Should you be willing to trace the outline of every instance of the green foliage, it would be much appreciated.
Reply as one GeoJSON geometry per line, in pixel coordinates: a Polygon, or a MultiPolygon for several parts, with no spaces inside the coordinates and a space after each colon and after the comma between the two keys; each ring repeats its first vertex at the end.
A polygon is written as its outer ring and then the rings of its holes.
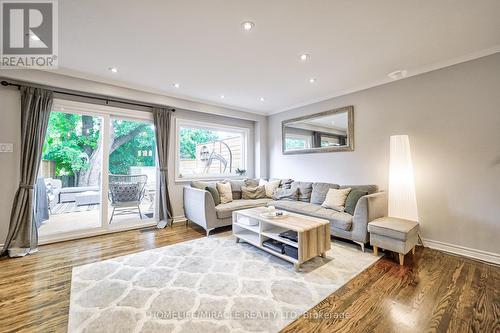
{"type": "Polygon", "coordinates": [[[94,150],[97,146],[99,138],[100,118],[90,118],[91,127],[86,132],[84,136],[82,133],[82,115],[52,112],[49,121],[45,142],[43,149],[43,159],[56,161],[56,175],[72,175],[76,172],[88,167],[88,157],[83,148],[87,146],[87,150],[94,150]]]}
{"type": "MultiPolygon", "coordinates": [[[[56,161],[56,176],[77,175],[82,171],[89,169],[89,162],[99,145],[102,125],[101,118],[75,114],[56,112],[52,112],[50,116],[46,139],[43,149],[43,159],[56,161]]],[[[111,125],[112,138],[111,143],[112,151],[109,157],[109,170],[111,174],[128,174],[131,166],[155,166],[156,149],[154,129],[152,125],[140,121],[112,120],[111,125]]],[[[196,159],[196,144],[205,143],[218,139],[217,133],[209,130],[189,128],[182,128],[180,132],[180,158],[196,159]]]]}
{"type": "Polygon", "coordinates": [[[121,137],[127,135],[139,127],[143,128],[140,133],[126,142],[117,149],[111,153],[109,160],[109,170],[111,174],[128,174],[131,166],[155,166],[156,147],[155,142],[155,135],[153,126],[140,122],[113,120],[112,125],[114,133],[117,137],[121,137]]]}
{"type": "MultiPolygon", "coordinates": [[[[101,126],[100,118],[67,113],[51,112],[46,138],[43,150],[43,159],[56,161],[56,176],[79,174],[80,171],[88,169],[90,159],[100,144],[101,126]]],[[[150,124],[136,121],[112,120],[112,126],[113,136],[115,140],[122,138],[127,139],[110,154],[109,161],[109,169],[111,174],[128,174],[130,166],[154,166],[156,149],[154,130],[150,124]],[[131,135],[136,128],[142,128],[136,135],[131,135]]]]}
{"type": "Polygon", "coordinates": [[[180,159],[196,159],[196,145],[202,143],[206,143],[218,139],[218,135],[214,131],[202,129],[190,128],[180,128],[180,159]]]}

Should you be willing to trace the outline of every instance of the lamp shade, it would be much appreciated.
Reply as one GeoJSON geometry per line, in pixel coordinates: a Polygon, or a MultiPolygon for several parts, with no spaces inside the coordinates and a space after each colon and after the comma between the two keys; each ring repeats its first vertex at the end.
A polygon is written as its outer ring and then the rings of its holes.
{"type": "Polygon", "coordinates": [[[415,190],[414,174],[413,169],[410,146],[408,135],[396,135],[390,137],[390,159],[389,182],[389,216],[399,218],[415,221],[418,221],[418,214],[415,190]]]}

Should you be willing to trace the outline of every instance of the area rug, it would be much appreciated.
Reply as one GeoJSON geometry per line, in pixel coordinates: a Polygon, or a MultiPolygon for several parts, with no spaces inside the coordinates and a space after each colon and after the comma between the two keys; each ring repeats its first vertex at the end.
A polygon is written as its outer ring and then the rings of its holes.
{"type": "Polygon", "coordinates": [[[68,332],[121,332],[200,332],[204,333],[245,332],[277,332],[339,288],[378,259],[374,254],[361,252],[358,247],[335,240],[325,258],[315,258],[302,265],[301,272],[295,272],[291,264],[243,242],[237,243],[232,235],[225,234],[190,241],[73,268],[68,332]]]}

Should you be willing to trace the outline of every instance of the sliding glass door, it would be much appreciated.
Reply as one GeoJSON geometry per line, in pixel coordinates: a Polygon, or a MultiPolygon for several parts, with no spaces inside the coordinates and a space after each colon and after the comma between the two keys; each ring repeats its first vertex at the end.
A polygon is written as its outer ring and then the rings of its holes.
{"type": "Polygon", "coordinates": [[[156,167],[156,144],[153,125],[150,113],[140,112],[76,102],[56,100],[51,114],[43,151],[41,165],[36,187],[36,196],[34,212],[41,241],[76,238],[87,235],[150,225],[154,225],[155,221],[157,176],[156,167]]]}
{"type": "Polygon", "coordinates": [[[76,231],[101,227],[101,197],[102,186],[101,182],[102,172],[102,128],[103,120],[100,116],[62,112],[51,112],[50,118],[43,150],[41,166],[36,186],[35,219],[39,228],[40,236],[76,231]]]}
{"type": "Polygon", "coordinates": [[[154,127],[150,122],[120,118],[112,118],[110,124],[109,157],[109,185],[109,201],[108,216],[110,224],[145,221],[154,219],[156,192],[156,145],[154,127]]]}

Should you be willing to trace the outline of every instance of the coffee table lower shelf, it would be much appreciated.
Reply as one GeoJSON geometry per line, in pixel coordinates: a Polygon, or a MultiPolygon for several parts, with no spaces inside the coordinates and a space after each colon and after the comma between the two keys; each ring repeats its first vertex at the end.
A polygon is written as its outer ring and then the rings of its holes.
{"type": "Polygon", "coordinates": [[[260,212],[259,208],[254,208],[233,212],[233,234],[236,238],[236,242],[243,241],[284,260],[293,264],[296,271],[300,271],[300,265],[304,262],[314,257],[319,256],[324,257],[326,252],[330,249],[330,241],[329,224],[327,220],[305,217],[298,214],[292,214],[284,220],[276,221],[260,218],[260,212]],[[264,241],[273,239],[298,249],[298,259],[263,246],[264,241]],[[294,230],[298,232],[298,241],[296,242],[280,237],[279,233],[287,230],[294,230]],[[238,222],[238,215],[244,216],[246,220],[251,219],[257,224],[249,225],[238,222]],[[294,226],[298,221],[305,224],[309,224],[309,228],[305,230],[294,226]]]}

